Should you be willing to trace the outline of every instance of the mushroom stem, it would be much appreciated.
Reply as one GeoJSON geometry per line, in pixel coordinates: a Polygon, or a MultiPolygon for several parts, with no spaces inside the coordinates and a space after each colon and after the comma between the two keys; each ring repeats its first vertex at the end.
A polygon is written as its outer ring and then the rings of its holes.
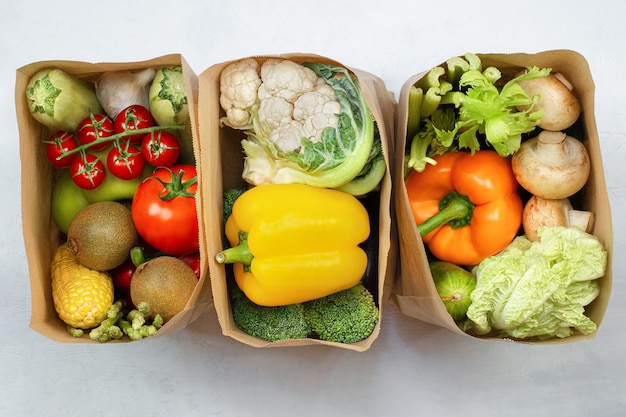
{"type": "Polygon", "coordinates": [[[523,224],[524,232],[527,238],[532,241],[539,240],[537,232],[540,227],[554,227],[563,226],[568,227],[575,226],[586,232],[591,232],[594,221],[594,215],[591,211],[578,210],[574,210],[568,198],[556,199],[546,199],[534,196],[529,199],[524,208],[523,215],[523,224]]]}
{"type": "Polygon", "coordinates": [[[595,217],[593,213],[589,211],[579,210],[570,210],[568,214],[568,226],[575,226],[588,233],[592,232],[593,224],[594,226],[595,217]]]}
{"type": "Polygon", "coordinates": [[[567,135],[563,132],[548,131],[544,130],[537,135],[536,154],[545,163],[549,165],[563,165],[563,157],[565,153],[565,140],[567,135]]]}
{"type": "Polygon", "coordinates": [[[573,91],[573,86],[565,76],[561,73],[559,72],[555,72],[557,73],[553,73],[554,77],[558,79],[569,91],[573,91]]]}

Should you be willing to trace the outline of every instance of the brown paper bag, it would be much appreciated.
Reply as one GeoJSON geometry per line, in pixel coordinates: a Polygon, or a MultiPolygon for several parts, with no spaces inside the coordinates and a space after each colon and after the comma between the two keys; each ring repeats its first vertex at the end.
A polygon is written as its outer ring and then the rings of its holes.
{"type": "MultiPolygon", "coordinates": [[[[220,89],[220,75],[222,70],[234,60],[212,66],[200,74],[200,91],[198,104],[199,122],[199,133],[201,145],[202,191],[205,204],[203,216],[205,222],[209,269],[216,311],[224,335],[254,347],[311,345],[316,344],[332,345],[358,351],[366,351],[376,338],[380,329],[380,320],[371,336],[363,341],[352,344],[331,343],[313,339],[286,340],[272,343],[250,336],[239,329],[234,323],[231,311],[228,288],[234,284],[228,274],[230,267],[219,264],[213,258],[222,249],[223,229],[222,193],[225,189],[245,186],[242,179],[243,163],[243,151],[240,143],[243,138],[243,134],[227,127],[220,127],[219,118],[225,115],[219,103],[220,89]]],[[[371,225],[379,232],[378,267],[378,298],[381,314],[385,303],[390,294],[390,274],[395,273],[395,243],[391,214],[391,181],[389,163],[392,150],[394,100],[380,79],[366,72],[348,68],[358,76],[365,98],[379,127],[388,171],[383,180],[380,193],[380,214],[377,225],[371,225]]],[[[269,58],[284,58],[300,63],[308,61],[330,63],[346,67],[330,59],[316,55],[302,54],[286,54],[282,55],[254,57],[260,64],[269,58]]]]}
{"type": "MultiPolygon", "coordinates": [[[[44,336],[60,342],[71,343],[95,343],[86,334],[81,338],[74,338],[67,331],[64,324],[58,317],[52,301],[50,278],[50,266],[53,255],[58,246],[64,241],[65,237],[58,229],[51,217],[51,191],[58,171],[48,162],[42,140],[47,140],[51,132],[32,117],[29,110],[25,94],[25,89],[30,79],[38,70],[50,67],[59,68],[81,79],[93,82],[104,72],[119,70],[134,70],[149,67],[158,67],[182,65],[186,84],[193,137],[194,154],[198,156],[200,151],[197,136],[196,104],[198,92],[198,78],[181,55],[173,54],[142,62],[122,63],[93,63],[58,60],[36,62],[17,69],[15,95],[20,144],[22,195],[22,214],[23,232],[30,277],[32,313],[30,323],[30,327],[44,336]]],[[[212,306],[211,296],[207,274],[206,249],[203,239],[200,239],[201,264],[202,276],[184,310],[165,324],[154,337],[161,336],[185,327],[203,312],[212,306]]],[[[203,209],[202,198],[197,198],[197,210],[200,214],[203,209]]],[[[124,342],[131,341],[127,336],[115,342],[124,342]]],[[[200,237],[204,234],[202,221],[200,223],[200,237]]]]}
{"type": "MultiPolygon", "coordinates": [[[[594,85],[587,61],[578,53],[566,50],[554,50],[533,54],[477,54],[483,62],[483,67],[494,66],[500,69],[504,77],[511,76],[527,66],[550,67],[553,73],[560,72],[572,83],[574,93],[581,103],[584,134],[583,142],[590,155],[592,171],[585,187],[581,192],[581,209],[592,211],[595,215],[595,223],[592,232],[602,242],[609,254],[606,275],[599,279],[600,296],[586,308],[586,315],[599,326],[606,310],[612,286],[612,270],[613,228],[594,112],[594,85]]],[[[459,329],[447,312],[437,293],[428,264],[428,260],[422,240],[416,230],[403,181],[403,158],[407,144],[408,90],[429,71],[425,71],[408,79],[402,87],[396,115],[396,141],[394,171],[394,197],[398,226],[400,254],[399,274],[395,283],[394,298],[400,309],[405,315],[449,329],[457,333],[471,337],[459,329]]],[[[595,332],[588,335],[576,334],[567,338],[542,341],[525,341],[531,343],[551,344],[572,342],[595,337],[595,332]]],[[[489,337],[481,339],[502,340],[489,337]]]]}

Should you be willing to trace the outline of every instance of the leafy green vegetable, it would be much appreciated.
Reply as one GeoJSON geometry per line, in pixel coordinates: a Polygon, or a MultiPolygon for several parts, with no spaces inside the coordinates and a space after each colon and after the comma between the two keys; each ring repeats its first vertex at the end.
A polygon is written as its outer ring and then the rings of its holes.
{"type": "Polygon", "coordinates": [[[456,133],[455,125],[456,121],[456,114],[453,108],[449,106],[442,106],[433,111],[430,117],[424,120],[423,127],[415,135],[411,143],[408,161],[408,166],[420,172],[426,167],[426,164],[434,164],[436,163],[432,156],[439,155],[457,149],[457,146],[453,144],[456,133]]]}
{"type": "Polygon", "coordinates": [[[475,151],[480,149],[477,133],[484,134],[487,142],[502,156],[509,156],[519,149],[522,134],[534,130],[542,115],[542,111],[533,111],[534,106],[538,100],[538,96],[531,97],[520,87],[519,82],[549,75],[551,69],[527,68],[526,72],[521,75],[510,80],[500,89],[494,85],[501,77],[500,71],[492,66],[482,72],[474,70],[466,71],[460,78],[458,86],[466,92],[457,91],[446,94],[442,99],[443,104],[453,103],[459,110],[459,115],[455,131],[464,130],[459,136],[459,147],[475,151]],[[524,111],[517,110],[517,106],[530,106],[528,110],[524,111]]]}
{"type": "Polygon", "coordinates": [[[494,331],[497,335],[518,338],[536,337],[540,339],[570,337],[575,329],[584,334],[589,334],[596,330],[596,324],[586,316],[584,307],[593,301],[599,294],[597,279],[605,275],[607,260],[607,252],[597,238],[575,227],[543,227],[538,230],[540,241],[532,242],[523,236],[517,237],[504,251],[481,262],[473,271],[477,278],[477,285],[471,296],[472,302],[467,313],[477,334],[486,334],[494,331]]]}
{"type": "Polygon", "coordinates": [[[541,118],[543,112],[533,110],[539,96],[530,97],[519,85],[520,81],[544,77],[550,74],[551,68],[528,67],[523,74],[509,80],[501,86],[501,71],[493,66],[483,69],[480,58],[474,54],[468,53],[463,57],[453,57],[446,62],[447,67],[440,66],[432,69],[409,91],[409,117],[406,135],[412,139],[406,165],[420,172],[429,164],[434,163],[432,156],[460,149],[468,149],[472,152],[480,150],[483,140],[503,156],[510,156],[519,148],[523,134],[534,130],[541,118]],[[519,111],[517,106],[528,106],[527,110],[519,111]],[[414,118],[419,114],[419,124],[414,118]]]}
{"type": "Polygon", "coordinates": [[[251,112],[254,129],[242,143],[246,157],[246,165],[243,176],[253,183],[303,183],[321,187],[336,188],[348,183],[360,174],[370,159],[371,151],[374,144],[374,120],[362,94],[357,78],[348,73],[347,69],[328,64],[304,63],[303,65],[311,69],[327,83],[335,92],[341,107],[337,127],[328,127],[322,132],[321,141],[315,143],[307,139],[302,139],[302,151],[279,152],[268,139],[269,132],[261,127],[257,111],[253,108],[251,112]]]}
{"type": "Polygon", "coordinates": [[[377,125],[375,125],[375,139],[367,162],[359,174],[349,182],[336,188],[341,191],[346,192],[355,196],[364,196],[369,193],[378,190],[382,179],[387,170],[386,162],[384,158],[384,154],[382,148],[382,144],[377,125]]]}

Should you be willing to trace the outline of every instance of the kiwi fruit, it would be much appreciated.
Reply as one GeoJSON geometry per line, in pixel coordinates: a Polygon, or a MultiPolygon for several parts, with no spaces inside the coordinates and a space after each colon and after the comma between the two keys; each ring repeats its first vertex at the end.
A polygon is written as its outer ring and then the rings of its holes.
{"type": "Polygon", "coordinates": [[[70,222],[67,234],[67,242],[69,251],[76,256],[79,262],[86,267],[98,271],[105,271],[113,269],[123,263],[128,257],[131,248],[137,244],[138,234],[133,224],[130,210],[121,203],[113,201],[103,201],[91,204],[80,210],[70,222]]]}
{"type": "Polygon", "coordinates": [[[178,258],[170,256],[159,256],[141,264],[137,267],[130,284],[130,296],[133,304],[137,305],[141,302],[147,302],[150,308],[151,316],[159,314],[165,322],[184,309],[198,282],[198,278],[191,267],[178,258]]]}

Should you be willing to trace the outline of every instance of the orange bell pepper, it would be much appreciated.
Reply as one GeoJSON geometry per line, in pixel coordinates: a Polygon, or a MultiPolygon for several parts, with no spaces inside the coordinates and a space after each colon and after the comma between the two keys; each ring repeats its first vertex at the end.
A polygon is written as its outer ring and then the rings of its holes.
{"type": "Polygon", "coordinates": [[[475,265],[484,259],[497,253],[506,247],[516,237],[521,225],[523,204],[518,192],[518,184],[513,174],[510,161],[491,150],[480,150],[473,154],[466,152],[451,152],[435,157],[436,165],[429,165],[421,172],[413,171],[405,181],[409,202],[419,232],[432,254],[440,260],[468,266],[475,265]]]}

